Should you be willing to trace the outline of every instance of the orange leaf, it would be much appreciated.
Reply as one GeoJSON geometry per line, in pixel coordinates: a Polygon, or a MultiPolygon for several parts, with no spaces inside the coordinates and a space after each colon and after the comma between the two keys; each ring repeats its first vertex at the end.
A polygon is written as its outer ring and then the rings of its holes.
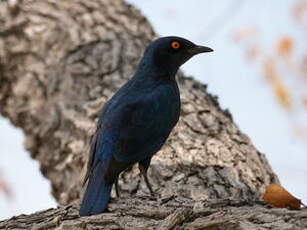
{"type": "Polygon", "coordinates": [[[288,37],[285,37],[281,39],[280,40],[277,45],[277,53],[281,56],[289,56],[293,49],[293,43],[292,39],[288,37]]]}
{"type": "Polygon", "coordinates": [[[291,98],[290,93],[282,81],[281,78],[272,59],[269,58],[265,60],[263,68],[264,68],[264,74],[266,78],[272,87],[275,94],[280,104],[286,109],[291,109],[291,98]]]}
{"type": "Polygon", "coordinates": [[[277,70],[273,61],[271,58],[267,58],[264,62],[263,64],[264,74],[269,83],[276,81],[279,77],[278,76],[277,70]]]}
{"type": "Polygon", "coordinates": [[[256,37],[257,32],[255,27],[250,26],[246,26],[239,29],[240,30],[235,31],[233,39],[238,42],[241,41],[246,40],[244,41],[249,40],[250,40],[256,37]]]}
{"type": "Polygon", "coordinates": [[[280,82],[275,81],[274,90],[275,94],[277,97],[282,106],[287,109],[290,109],[291,105],[291,101],[289,92],[287,90],[284,85],[280,82]]]}
{"type": "Polygon", "coordinates": [[[276,208],[285,208],[300,209],[302,204],[301,200],[296,198],[281,186],[282,185],[276,184],[271,184],[266,187],[266,189],[265,193],[262,198],[265,202],[276,208]]]}

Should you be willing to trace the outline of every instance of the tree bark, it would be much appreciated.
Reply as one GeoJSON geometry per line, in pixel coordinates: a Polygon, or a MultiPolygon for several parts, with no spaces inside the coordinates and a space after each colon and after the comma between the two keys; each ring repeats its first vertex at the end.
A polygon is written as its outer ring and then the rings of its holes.
{"type": "MultiPolygon", "coordinates": [[[[132,74],[145,48],[156,36],[148,21],[135,8],[120,0],[59,1],[55,0],[0,1],[0,113],[25,132],[26,138],[25,147],[40,164],[43,175],[51,181],[53,195],[61,205],[67,205],[78,201],[81,190],[81,183],[88,155],[90,138],[95,128],[99,112],[104,103],[132,74]]],[[[233,121],[229,111],[221,109],[216,98],[208,93],[204,85],[179,73],[178,80],[181,92],[182,108],[180,121],[163,148],[153,159],[149,172],[150,179],[160,199],[165,200],[175,198],[189,200],[189,214],[194,203],[204,199],[223,199],[227,198],[243,200],[257,199],[269,183],[278,183],[278,178],[273,172],[264,155],[255,149],[248,137],[241,132],[233,121]]],[[[150,214],[158,204],[154,202],[142,203],[148,192],[135,166],[121,176],[119,184],[124,197],[112,205],[114,212],[104,215],[108,223],[113,221],[111,217],[126,214],[134,218],[130,210],[124,208],[130,205],[131,199],[127,199],[133,194],[139,197],[132,200],[136,206],[133,210],[142,210],[149,221],[145,223],[157,222],[165,217],[176,218],[176,213],[183,218],[189,218],[177,208],[171,217],[167,206],[161,206],[161,218],[150,214]],[[148,215],[141,205],[146,204],[148,215]]],[[[64,208],[27,216],[37,220],[47,214],[52,218],[58,216],[61,224],[64,208]]],[[[91,224],[98,223],[95,216],[81,221],[91,224]]],[[[114,220],[114,226],[123,226],[114,220]]],[[[64,229],[74,229],[68,224],[64,229]]],[[[184,222],[179,221],[175,228],[184,222]]],[[[180,206],[180,202],[173,207],[180,206]]]]}
{"type": "Polygon", "coordinates": [[[302,230],[307,229],[307,209],[299,211],[292,211],[285,209],[268,209],[259,204],[252,203],[242,200],[221,199],[217,200],[197,201],[181,198],[175,198],[171,200],[160,200],[158,201],[143,197],[130,198],[128,203],[121,199],[114,201],[110,204],[110,212],[89,217],[78,217],[77,206],[70,206],[47,210],[29,215],[23,215],[4,221],[0,222],[0,229],[24,229],[47,230],[51,229],[58,230],[75,230],[94,229],[157,230],[185,229],[190,230],[266,230],[270,229],[279,230],[302,230]]]}

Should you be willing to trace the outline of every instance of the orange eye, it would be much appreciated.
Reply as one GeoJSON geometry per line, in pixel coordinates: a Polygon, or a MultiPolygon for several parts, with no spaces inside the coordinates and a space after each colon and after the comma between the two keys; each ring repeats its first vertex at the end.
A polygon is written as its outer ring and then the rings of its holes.
{"type": "Polygon", "coordinates": [[[176,41],[174,41],[171,43],[171,47],[174,49],[178,49],[180,47],[180,43],[176,41]]]}

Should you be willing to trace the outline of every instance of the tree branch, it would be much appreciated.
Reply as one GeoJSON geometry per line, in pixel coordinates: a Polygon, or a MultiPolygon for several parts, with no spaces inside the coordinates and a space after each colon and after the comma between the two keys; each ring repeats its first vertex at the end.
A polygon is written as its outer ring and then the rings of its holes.
{"type": "Polygon", "coordinates": [[[231,230],[248,230],[271,229],[285,230],[286,229],[301,230],[307,228],[307,209],[300,211],[292,211],[285,209],[269,209],[250,201],[224,199],[200,201],[196,202],[190,199],[174,198],[166,202],[159,200],[152,200],[143,196],[141,197],[122,199],[111,202],[109,210],[111,212],[89,217],[78,217],[77,206],[70,206],[38,212],[31,215],[23,215],[4,221],[0,222],[0,229],[29,229],[42,230],[53,229],[58,230],[63,229],[68,230],[72,229],[76,230],[81,229],[115,229],[148,230],[152,229],[165,230],[175,229],[204,230],[226,229],[231,230]]]}

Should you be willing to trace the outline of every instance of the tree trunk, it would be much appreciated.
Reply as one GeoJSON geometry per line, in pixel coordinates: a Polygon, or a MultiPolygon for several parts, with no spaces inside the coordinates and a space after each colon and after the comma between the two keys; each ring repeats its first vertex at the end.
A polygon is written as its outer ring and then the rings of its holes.
{"type": "MultiPolygon", "coordinates": [[[[16,126],[22,128],[26,135],[25,145],[32,157],[40,162],[42,174],[52,182],[52,192],[59,204],[66,205],[79,200],[81,189],[81,182],[89,152],[89,140],[95,128],[99,112],[105,102],[132,74],[145,48],[156,35],[147,20],[133,7],[120,0],[94,0],[88,1],[26,0],[0,2],[0,112],[16,126]]],[[[113,213],[102,215],[106,218],[101,219],[94,217],[74,220],[79,223],[92,224],[102,223],[125,227],[115,217],[123,215],[137,221],[148,221],[143,226],[159,226],[163,229],[172,229],[164,218],[174,219],[179,218],[175,224],[177,229],[193,215],[195,225],[185,225],[189,229],[198,229],[197,225],[208,219],[208,207],[200,214],[192,208],[199,200],[224,199],[248,200],[258,198],[268,183],[279,183],[264,155],[255,149],[246,135],[242,134],[233,121],[229,112],[221,109],[215,97],[207,93],[205,85],[179,74],[178,79],[180,87],[182,103],[181,119],[162,150],[154,157],[149,172],[149,176],[154,188],[159,195],[155,202],[144,199],[148,193],[136,167],[130,169],[121,176],[119,184],[122,192],[125,196],[111,205],[113,213]],[[161,206],[159,212],[155,211],[162,201],[176,198],[171,208],[166,204],[161,206]],[[187,207],[178,208],[182,205],[177,199],[187,201],[187,207]],[[133,212],[140,212],[140,216],[134,216],[133,212]],[[138,198],[131,198],[132,194],[138,198]]],[[[51,210],[26,217],[35,218],[34,222],[47,215],[56,219],[58,223],[77,214],[70,209],[51,210]]],[[[243,204],[242,209],[234,206],[235,213],[250,213],[243,204]]],[[[136,229],[141,222],[132,222],[127,228],[136,229]]],[[[231,216],[237,214],[229,214],[227,222],[232,223],[231,216]]],[[[69,222],[64,229],[74,229],[69,222]]],[[[256,207],[259,212],[266,212],[262,207],[256,207]]],[[[17,222],[25,217],[19,217],[13,221],[17,222]]]]}

